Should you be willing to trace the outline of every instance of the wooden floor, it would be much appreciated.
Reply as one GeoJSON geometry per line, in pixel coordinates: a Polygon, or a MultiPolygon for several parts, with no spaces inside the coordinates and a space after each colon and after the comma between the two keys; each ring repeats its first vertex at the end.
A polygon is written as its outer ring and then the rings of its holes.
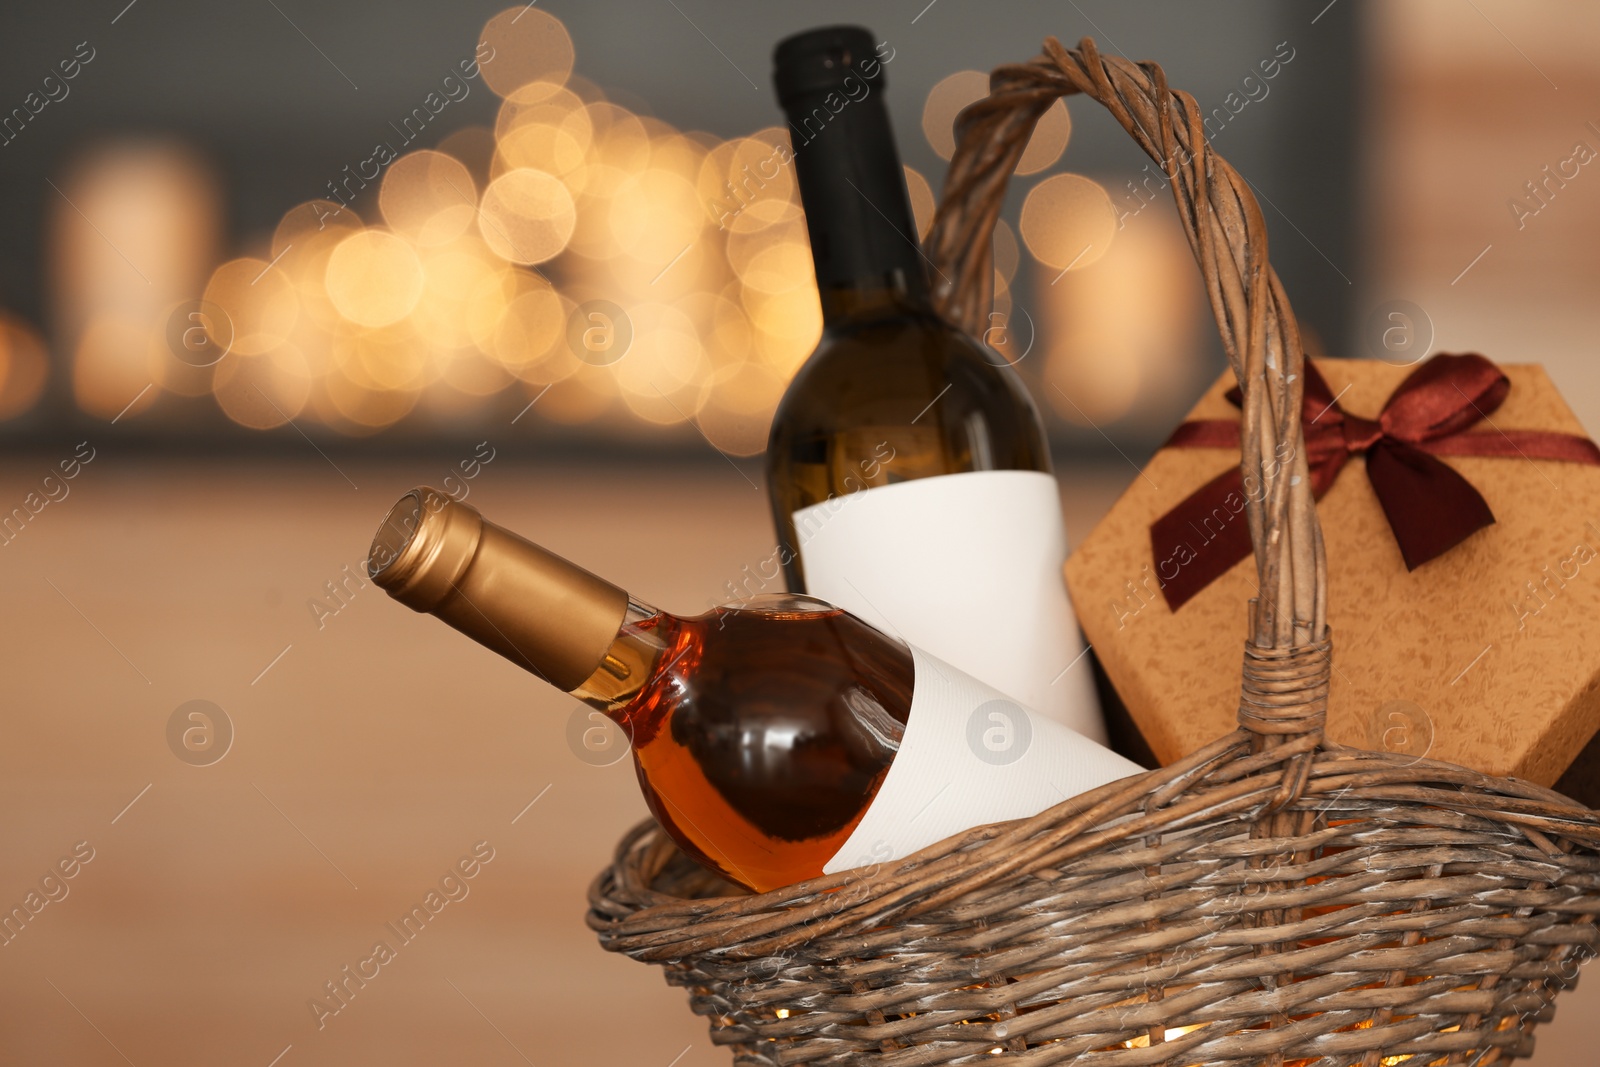
{"type": "MultiPolygon", "coordinates": [[[[55,896],[0,952],[0,1064],[101,1065],[517,1064],[709,1067],[729,1062],[654,970],[602,952],[582,923],[585,888],[621,832],[645,814],[628,762],[596,768],[575,757],[565,737],[575,702],[367,585],[347,582],[341,607],[325,587],[359,571],[369,537],[389,503],[415,482],[443,480],[449,465],[151,461],[110,444],[0,552],[0,672],[0,911],[21,903],[72,849],[93,857],[47,887],[55,896]],[[212,766],[187,765],[168,747],[168,719],[191,699],[219,705],[235,729],[231,749],[212,766]],[[389,930],[474,848],[489,858],[408,944],[389,930]],[[309,1006],[383,940],[396,952],[334,1015],[309,1006]]],[[[501,459],[471,483],[471,503],[665,608],[696,613],[771,552],[764,496],[731,467],[519,466],[501,459]]],[[[1595,987],[1569,997],[1534,1062],[1552,1067],[1594,1062],[1586,1029],[1600,1004],[1595,987]]],[[[1069,535],[1080,538],[1133,473],[1115,468],[1078,471],[1066,480],[1069,535]]],[[[9,464],[0,478],[0,512],[22,502],[54,462],[39,456],[9,464]]]]}

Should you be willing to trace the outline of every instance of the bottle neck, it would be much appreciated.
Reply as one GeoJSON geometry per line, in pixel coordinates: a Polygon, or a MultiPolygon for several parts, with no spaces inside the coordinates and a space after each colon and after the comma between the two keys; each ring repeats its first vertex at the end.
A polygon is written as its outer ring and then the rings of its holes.
{"type": "Polygon", "coordinates": [[[896,269],[878,279],[863,284],[823,288],[819,290],[825,328],[832,330],[851,322],[899,314],[933,314],[931,299],[921,273],[909,275],[896,269]]]}
{"type": "Polygon", "coordinates": [[[881,75],[875,80],[853,75],[851,96],[837,90],[798,93],[782,100],[788,119],[796,171],[826,323],[833,325],[852,317],[906,310],[926,310],[930,305],[926,269],[883,97],[881,75]]]}
{"type": "Polygon", "coordinates": [[[424,486],[403,496],[385,519],[374,540],[368,559],[368,577],[404,604],[436,617],[561,689],[570,692],[588,683],[610,654],[633,607],[626,592],[562,558],[482,518],[478,510],[424,486]]]}
{"type": "Polygon", "coordinates": [[[621,626],[592,674],[571,692],[575,697],[615,718],[624,708],[635,700],[655,673],[658,665],[666,654],[671,638],[669,616],[650,606],[630,597],[621,626]]]}

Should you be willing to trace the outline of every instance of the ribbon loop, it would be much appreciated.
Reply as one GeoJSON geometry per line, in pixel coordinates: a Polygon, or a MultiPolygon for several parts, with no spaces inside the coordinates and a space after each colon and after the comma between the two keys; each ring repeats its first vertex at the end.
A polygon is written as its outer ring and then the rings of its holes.
{"type": "Polygon", "coordinates": [[[1380,417],[1387,435],[1415,444],[1458,434],[1485,418],[1500,406],[1510,389],[1510,381],[1498,367],[1483,356],[1475,354],[1453,355],[1441,354],[1419,365],[1390,396],[1380,417]]]}

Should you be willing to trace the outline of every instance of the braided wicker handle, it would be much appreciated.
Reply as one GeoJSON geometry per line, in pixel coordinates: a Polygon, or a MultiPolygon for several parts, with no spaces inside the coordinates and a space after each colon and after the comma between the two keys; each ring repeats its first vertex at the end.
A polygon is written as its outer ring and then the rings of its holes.
{"type": "Polygon", "coordinates": [[[1295,317],[1268,259],[1265,220],[1245,180],[1206,143],[1201,109],[1191,95],[1169,89],[1161,67],[1100,54],[1089,37],[1071,50],[1049,37],[1044,54],[1027,64],[1002,66],[991,74],[991,95],[967,108],[957,120],[957,147],[926,248],[944,277],[936,292],[943,313],[970,332],[980,333],[992,302],[992,232],[1007,183],[1038,120],[1056,98],[1080,92],[1103,105],[1168,176],[1185,230],[1202,273],[1227,355],[1243,393],[1241,440],[1247,518],[1257,561],[1259,593],[1253,607],[1240,718],[1268,746],[1287,735],[1321,732],[1330,665],[1325,609],[1326,573],[1323,543],[1311,493],[1301,423],[1303,353],[1295,317]]]}

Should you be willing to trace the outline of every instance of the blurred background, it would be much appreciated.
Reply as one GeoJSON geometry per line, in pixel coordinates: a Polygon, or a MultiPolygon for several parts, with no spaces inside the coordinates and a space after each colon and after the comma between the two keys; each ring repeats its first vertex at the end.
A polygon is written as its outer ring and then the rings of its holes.
{"type": "MultiPolygon", "coordinates": [[[[801,11],[704,0],[485,3],[116,0],[88,5],[10,5],[0,15],[0,482],[1,568],[6,702],[0,758],[0,904],[9,909],[81,841],[95,856],[0,954],[0,1063],[124,1063],[725,1063],[700,1024],[652,970],[602,954],[581,924],[584,886],[643,808],[626,763],[571,742],[576,704],[382,597],[358,576],[371,529],[401,490],[429,481],[671,610],[698,611],[773,550],[758,464],[773,406],[821,332],[806,235],[791,177],[759,170],[788,139],[769,84],[771,46],[784,34],[834,21],[863,22],[888,46],[887,93],[920,229],[930,224],[960,109],[983,94],[991,67],[1032,57],[1047,34],[1164,65],[1171,84],[1197,96],[1213,143],[1253,184],[1273,237],[1272,255],[1316,354],[1409,361],[1439,350],[1544,364],[1591,433],[1600,430],[1600,178],[1588,175],[1600,146],[1600,11],[1573,0],[1264,3],[813,3],[801,11]],[[330,1018],[310,1005],[479,841],[495,856],[434,925],[330,1018]],[[168,728],[198,706],[212,735],[201,758],[168,728]]],[[[1164,180],[1108,117],[1075,98],[1049,111],[1028,148],[995,235],[996,307],[987,339],[1012,361],[1046,417],[1074,540],[1094,524],[1225,362],[1164,180]]],[[[1542,1036],[1539,1064],[1576,1063],[1588,990],[1542,1036]]]]}

